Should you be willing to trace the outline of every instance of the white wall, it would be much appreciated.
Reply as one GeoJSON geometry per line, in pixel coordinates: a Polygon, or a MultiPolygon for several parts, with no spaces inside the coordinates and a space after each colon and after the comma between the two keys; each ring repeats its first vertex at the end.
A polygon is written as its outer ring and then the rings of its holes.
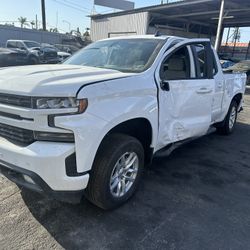
{"type": "Polygon", "coordinates": [[[148,12],[140,12],[142,13],[126,14],[128,15],[117,16],[102,18],[92,18],[91,23],[91,40],[94,41],[107,38],[112,37],[119,35],[125,35],[129,34],[133,35],[137,34],[138,35],[142,35],[146,34],[147,30],[148,22],[148,12]]]}
{"type": "Polygon", "coordinates": [[[63,38],[68,38],[68,36],[64,34],[41,31],[23,28],[16,27],[3,25],[0,25],[0,46],[4,47],[6,43],[6,41],[12,39],[27,40],[31,40],[36,41],[40,43],[51,43],[49,44],[61,43],[63,38]]]}

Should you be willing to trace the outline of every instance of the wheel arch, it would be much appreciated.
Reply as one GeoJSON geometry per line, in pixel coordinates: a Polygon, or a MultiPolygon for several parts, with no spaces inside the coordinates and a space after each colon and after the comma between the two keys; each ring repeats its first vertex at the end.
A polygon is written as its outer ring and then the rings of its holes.
{"type": "Polygon", "coordinates": [[[135,118],[124,121],[116,125],[107,132],[103,138],[98,148],[97,153],[101,147],[103,142],[110,134],[119,133],[127,135],[134,137],[140,141],[144,149],[145,155],[145,163],[148,164],[151,162],[153,154],[153,149],[152,145],[153,141],[153,129],[151,124],[149,120],[145,118],[141,117],[139,118],[135,118]]]}
{"type": "Polygon", "coordinates": [[[238,93],[236,94],[235,94],[231,101],[232,103],[232,101],[236,101],[236,102],[238,106],[239,109],[239,106],[241,103],[243,96],[243,94],[242,93],[238,93]]]}

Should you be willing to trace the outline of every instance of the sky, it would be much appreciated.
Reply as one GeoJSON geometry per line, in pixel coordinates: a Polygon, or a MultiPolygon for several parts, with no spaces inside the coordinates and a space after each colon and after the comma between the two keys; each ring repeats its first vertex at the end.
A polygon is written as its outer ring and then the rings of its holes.
{"type": "MultiPolygon", "coordinates": [[[[45,0],[46,6],[46,11],[47,29],[53,28],[57,27],[60,32],[69,32],[69,30],[76,30],[78,26],[83,33],[87,27],[90,27],[90,20],[87,16],[94,12],[99,13],[106,13],[114,11],[113,9],[97,6],[94,7],[93,0],[45,0]]],[[[0,0],[0,24],[3,24],[7,22],[11,23],[15,22],[15,26],[20,26],[17,19],[21,16],[26,17],[29,22],[35,21],[37,14],[38,21],[38,25],[41,29],[42,25],[41,10],[41,0],[0,0]]],[[[134,0],[136,8],[160,4],[162,0],[134,0]]],[[[249,42],[250,38],[250,28],[242,28],[241,31],[241,42],[249,42]]],[[[224,35],[224,41],[226,36],[226,31],[224,35]]]]}
{"type": "MultiPolygon", "coordinates": [[[[47,29],[56,27],[62,32],[68,32],[70,28],[75,31],[78,26],[82,32],[86,27],[90,27],[90,20],[87,16],[94,12],[93,10],[98,13],[104,13],[111,12],[115,11],[109,8],[97,6],[96,5],[94,9],[94,0],[45,0],[46,8],[46,13],[47,29]]],[[[15,21],[15,26],[21,26],[17,21],[20,16],[26,17],[28,21],[35,21],[37,14],[40,28],[42,26],[41,21],[42,21],[41,12],[41,0],[0,0],[0,23],[3,24],[8,21],[11,23],[15,21]]],[[[141,7],[149,5],[155,5],[160,3],[160,0],[135,0],[135,7],[141,7]]]]}

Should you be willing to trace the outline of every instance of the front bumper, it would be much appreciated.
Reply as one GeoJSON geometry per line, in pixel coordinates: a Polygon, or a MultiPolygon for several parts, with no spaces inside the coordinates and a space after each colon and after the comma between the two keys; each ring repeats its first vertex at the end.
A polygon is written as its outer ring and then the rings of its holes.
{"type": "Polygon", "coordinates": [[[48,59],[44,58],[42,59],[40,59],[40,63],[45,64],[56,64],[60,62],[59,58],[48,59]]]}
{"type": "Polygon", "coordinates": [[[65,162],[67,157],[73,154],[75,150],[75,146],[74,143],[43,142],[39,141],[33,143],[26,147],[22,147],[14,144],[2,138],[0,140],[0,169],[3,174],[11,180],[20,185],[32,189],[36,191],[50,194],[56,198],[55,196],[60,196],[60,192],[64,197],[66,193],[69,196],[75,194],[82,194],[88,183],[89,176],[88,172],[81,175],[71,177],[67,175],[65,162]],[[24,174],[31,178],[34,183],[28,182],[23,177],[24,174]]]}
{"type": "Polygon", "coordinates": [[[19,186],[41,193],[60,201],[72,203],[76,204],[80,202],[82,198],[83,194],[83,190],[75,191],[56,191],[51,189],[47,184],[40,176],[33,172],[7,163],[2,161],[0,161],[0,173],[1,173],[10,180],[15,183],[19,186]]]}

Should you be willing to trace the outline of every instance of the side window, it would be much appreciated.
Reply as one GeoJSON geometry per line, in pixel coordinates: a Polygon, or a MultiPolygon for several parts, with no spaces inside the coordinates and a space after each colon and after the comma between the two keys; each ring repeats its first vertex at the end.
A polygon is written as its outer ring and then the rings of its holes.
{"type": "Polygon", "coordinates": [[[189,79],[191,78],[190,73],[190,58],[188,50],[186,46],[179,49],[172,54],[166,58],[161,67],[161,69],[160,76],[162,80],[172,80],[189,79]]]}
{"type": "Polygon", "coordinates": [[[214,57],[214,53],[209,42],[206,42],[203,44],[204,43],[192,45],[192,50],[193,52],[196,69],[196,77],[199,79],[212,79],[215,74],[217,73],[217,66],[216,61],[214,57]]]}
{"type": "Polygon", "coordinates": [[[217,62],[216,61],[214,53],[212,56],[213,58],[213,76],[215,76],[218,72],[217,62]]]}
{"type": "Polygon", "coordinates": [[[11,41],[7,43],[7,48],[16,48],[16,42],[13,42],[11,41]]]}
{"type": "Polygon", "coordinates": [[[24,48],[24,46],[21,42],[17,42],[16,44],[17,48],[22,49],[24,48]]]}
{"type": "Polygon", "coordinates": [[[196,54],[197,55],[196,60],[196,64],[197,66],[196,71],[196,76],[199,78],[205,78],[207,77],[207,73],[206,56],[206,50],[204,45],[200,44],[193,46],[193,50],[196,54]]]}

